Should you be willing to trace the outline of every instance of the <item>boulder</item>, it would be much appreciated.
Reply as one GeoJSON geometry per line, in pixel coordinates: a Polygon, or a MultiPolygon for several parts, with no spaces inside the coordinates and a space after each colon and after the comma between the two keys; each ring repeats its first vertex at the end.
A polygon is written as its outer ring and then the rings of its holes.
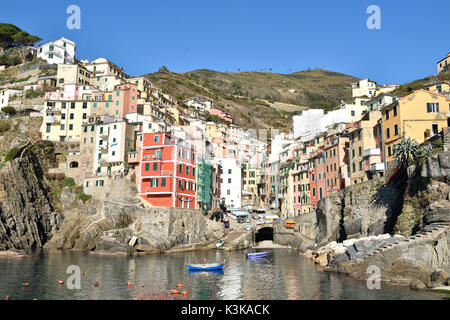
{"type": "Polygon", "coordinates": [[[410,288],[414,290],[426,290],[427,287],[426,286],[422,281],[415,279],[416,280],[412,280],[410,284],[410,288]]]}
{"type": "Polygon", "coordinates": [[[435,202],[430,204],[427,210],[424,215],[423,219],[425,224],[429,224],[446,222],[450,222],[450,201],[446,200],[440,200],[442,201],[435,202]]]}
{"type": "Polygon", "coordinates": [[[446,285],[446,282],[447,284],[449,278],[449,274],[448,273],[441,270],[437,271],[436,271],[431,274],[431,281],[433,285],[433,286],[437,286],[446,285]]]}

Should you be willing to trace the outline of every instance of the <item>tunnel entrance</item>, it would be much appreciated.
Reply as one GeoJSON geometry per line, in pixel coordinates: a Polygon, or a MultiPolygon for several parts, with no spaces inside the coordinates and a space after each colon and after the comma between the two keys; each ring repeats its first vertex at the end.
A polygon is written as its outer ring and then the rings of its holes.
{"type": "Polygon", "coordinates": [[[274,232],[273,227],[266,227],[262,228],[255,233],[255,242],[268,241],[274,241],[274,232]]]}

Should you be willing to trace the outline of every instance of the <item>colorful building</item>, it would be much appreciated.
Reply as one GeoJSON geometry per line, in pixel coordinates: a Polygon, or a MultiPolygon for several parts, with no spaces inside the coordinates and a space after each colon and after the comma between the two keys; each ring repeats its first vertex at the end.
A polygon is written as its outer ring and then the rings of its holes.
{"type": "Polygon", "coordinates": [[[173,138],[169,133],[144,133],[142,143],[139,175],[138,180],[138,186],[139,194],[142,198],[153,206],[158,207],[173,207],[195,209],[196,203],[196,154],[193,147],[180,139],[173,138]]]}
{"type": "Polygon", "coordinates": [[[386,163],[391,163],[394,159],[394,145],[398,143],[403,137],[409,137],[415,139],[418,143],[422,143],[432,137],[438,134],[443,128],[448,126],[449,100],[446,96],[438,93],[434,93],[426,90],[421,89],[401,98],[392,104],[382,109],[382,121],[385,153],[384,154],[386,163]]]}

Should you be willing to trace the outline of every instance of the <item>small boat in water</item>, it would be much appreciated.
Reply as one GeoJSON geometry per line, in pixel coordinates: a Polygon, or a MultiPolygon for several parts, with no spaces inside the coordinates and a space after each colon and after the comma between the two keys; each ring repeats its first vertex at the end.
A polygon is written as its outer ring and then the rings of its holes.
{"type": "Polygon", "coordinates": [[[266,252],[258,252],[254,253],[251,253],[247,254],[248,258],[258,258],[267,256],[270,253],[266,252]]]}
{"type": "Polygon", "coordinates": [[[212,264],[199,264],[187,265],[188,270],[191,271],[195,270],[196,271],[210,271],[223,270],[224,266],[224,263],[214,263],[212,264]]]}

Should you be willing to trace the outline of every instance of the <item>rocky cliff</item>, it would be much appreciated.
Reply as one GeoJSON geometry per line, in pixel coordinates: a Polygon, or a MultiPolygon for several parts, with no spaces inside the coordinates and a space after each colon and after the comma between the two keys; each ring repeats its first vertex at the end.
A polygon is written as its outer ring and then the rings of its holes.
{"type": "Polygon", "coordinates": [[[130,190],[135,186],[126,179],[118,179],[111,182],[116,186],[111,189],[116,191],[108,194],[103,200],[91,200],[85,203],[80,200],[66,188],[62,191],[61,197],[63,205],[64,221],[60,229],[50,241],[45,245],[44,249],[68,249],[91,250],[95,253],[106,254],[158,253],[176,249],[187,250],[204,246],[223,237],[225,231],[222,223],[211,221],[205,218],[200,212],[193,210],[170,208],[145,208],[130,190]]]}
{"type": "Polygon", "coordinates": [[[422,165],[412,166],[407,170],[401,171],[387,184],[375,181],[348,188],[339,194],[322,202],[315,215],[301,218],[309,220],[309,236],[313,241],[307,245],[303,244],[303,248],[306,254],[312,257],[314,261],[329,270],[341,272],[363,278],[368,277],[367,271],[369,266],[376,266],[380,268],[382,278],[388,281],[404,283],[414,283],[420,287],[433,287],[447,284],[450,267],[450,152],[441,152],[429,157],[422,165]]]}
{"type": "Polygon", "coordinates": [[[0,250],[19,249],[32,249],[42,247],[57,231],[61,221],[61,215],[54,209],[49,196],[47,187],[43,183],[43,173],[54,163],[52,145],[43,143],[38,146],[28,149],[23,158],[18,158],[7,163],[0,171],[0,250]]]}
{"type": "Polygon", "coordinates": [[[176,249],[183,250],[205,246],[224,236],[225,231],[222,223],[209,221],[199,211],[164,208],[145,208],[135,195],[135,185],[128,178],[112,180],[112,189],[105,193],[102,199],[83,199],[81,186],[65,186],[64,174],[60,177],[48,173],[49,169],[57,167],[56,151],[55,145],[49,142],[39,142],[22,152],[25,147],[20,148],[15,159],[8,162],[0,170],[0,251],[44,248],[49,250],[62,249],[90,250],[99,253],[117,253],[124,254],[165,252],[176,249]]]}

